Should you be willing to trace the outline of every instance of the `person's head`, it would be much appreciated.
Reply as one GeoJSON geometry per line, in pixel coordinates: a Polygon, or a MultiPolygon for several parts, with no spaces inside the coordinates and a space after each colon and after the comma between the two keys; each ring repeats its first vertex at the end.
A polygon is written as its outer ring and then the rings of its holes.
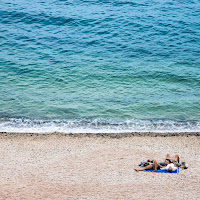
{"type": "Polygon", "coordinates": [[[171,173],[172,173],[172,167],[170,166],[167,171],[171,173]]]}

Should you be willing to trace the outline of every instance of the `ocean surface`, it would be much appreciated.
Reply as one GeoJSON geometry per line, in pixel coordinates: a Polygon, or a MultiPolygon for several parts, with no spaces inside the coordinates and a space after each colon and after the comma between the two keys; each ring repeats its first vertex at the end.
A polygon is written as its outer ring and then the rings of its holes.
{"type": "Polygon", "coordinates": [[[0,0],[0,120],[0,132],[24,132],[43,133],[56,131],[65,133],[132,132],[189,132],[200,131],[200,0],[142,0],[138,1],[118,0],[50,0],[46,1],[40,0],[27,1],[23,0],[0,0]]]}

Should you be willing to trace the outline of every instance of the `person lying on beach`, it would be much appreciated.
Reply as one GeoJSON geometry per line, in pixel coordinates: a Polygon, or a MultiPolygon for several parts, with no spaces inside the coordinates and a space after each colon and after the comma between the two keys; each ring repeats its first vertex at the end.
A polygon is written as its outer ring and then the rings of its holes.
{"type": "MultiPolygon", "coordinates": [[[[153,173],[154,172],[158,170],[156,169],[160,169],[160,165],[161,167],[163,163],[159,163],[159,166],[156,160],[153,160],[153,162],[146,166],[142,168],[136,169],[134,170],[137,171],[142,171],[152,169],[154,169],[153,173]]],[[[165,163],[163,167],[167,166],[167,164],[171,164],[170,163],[167,159],[166,161],[166,165],[165,163]]]]}
{"type": "Polygon", "coordinates": [[[168,153],[165,159],[163,164],[162,162],[159,163],[155,160],[149,161],[152,163],[150,163],[146,166],[142,168],[138,169],[135,169],[135,171],[142,171],[150,169],[154,169],[153,172],[155,172],[159,169],[166,170],[170,172],[174,171],[178,168],[175,166],[178,166],[179,162],[179,156],[177,155],[175,155],[174,159],[169,157],[171,156],[168,153]]]}

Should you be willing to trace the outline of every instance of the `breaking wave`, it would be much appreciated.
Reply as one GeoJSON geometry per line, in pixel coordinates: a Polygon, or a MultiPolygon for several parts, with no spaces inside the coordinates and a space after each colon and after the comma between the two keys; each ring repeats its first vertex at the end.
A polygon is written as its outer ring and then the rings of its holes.
{"type": "Polygon", "coordinates": [[[159,132],[163,133],[168,132],[200,132],[200,121],[196,120],[186,121],[181,121],[165,119],[160,120],[138,120],[128,119],[123,121],[117,120],[116,121],[109,119],[87,119],[65,120],[58,120],[60,119],[52,120],[39,120],[24,118],[2,118],[0,121],[0,132],[19,133],[51,133],[55,132],[66,133],[108,133],[143,132],[159,132]]]}

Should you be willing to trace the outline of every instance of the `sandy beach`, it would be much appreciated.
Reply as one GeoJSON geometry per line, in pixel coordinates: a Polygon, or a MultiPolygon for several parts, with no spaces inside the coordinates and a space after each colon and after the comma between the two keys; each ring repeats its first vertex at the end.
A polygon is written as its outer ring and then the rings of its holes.
{"type": "Polygon", "coordinates": [[[174,135],[160,136],[154,133],[154,137],[135,134],[126,136],[122,134],[108,135],[76,135],[49,134],[45,135],[35,134],[14,134],[0,133],[0,167],[1,171],[0,178],[0,199],[21,199],[81,199],[94,200],[117,199],[200,199],[200,158],[199,154],[200,140],[199,134],[184,134],[181,136],[174,135]],[[149,159],[155,159],[162,162],[167,153],[180,155],[181,161],[185,161],[189,166],[185,171],[181,169],[179,174],[168,174],[144,172],[135,172],[134,170],[140,162],[149,159]]]}

